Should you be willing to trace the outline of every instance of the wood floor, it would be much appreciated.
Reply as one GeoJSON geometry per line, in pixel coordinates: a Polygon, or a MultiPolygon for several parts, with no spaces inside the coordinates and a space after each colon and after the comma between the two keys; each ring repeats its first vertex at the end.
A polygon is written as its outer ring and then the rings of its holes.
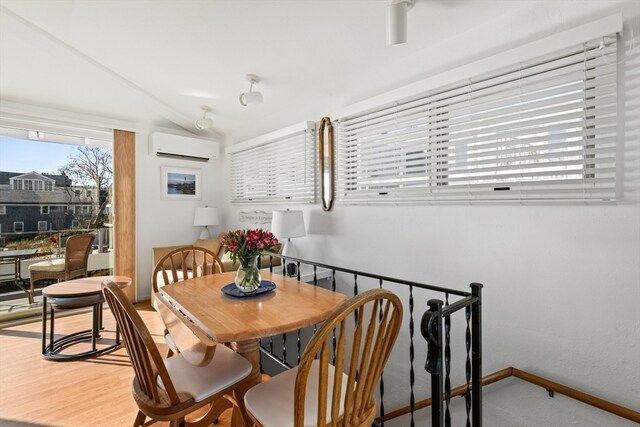
{"type": "MultiPolygon", "coordinates": [[[[57,362],[44,360],[41,356],[41,321],[0,329],[0,427],[51,426],[60,427],[115,426],[120,427],[132,425],[138,410],[130,392],[133,373],[125,348],[110,353],[81,361],[57,362]]],[[[84,313],[55,319],[56,336],[90,328],[91,313],[84,313]]],[[[145,308],[138,310],[159,346],[162,354],[166,354],[162,336],[163,326],[158,313],[145,308]]],[[[107,343],[114,341],[115,322],[108,308],[104,313],[105,330],[101,341],[107,343]]],[[[220,418],[220,426],[229,426],[230,410],[220,418]]],[[[82,351],[83,344],[78,344],[72,351],[82,351]]],[[[169,423],[157,423],[158,427],[169,423]]]]}

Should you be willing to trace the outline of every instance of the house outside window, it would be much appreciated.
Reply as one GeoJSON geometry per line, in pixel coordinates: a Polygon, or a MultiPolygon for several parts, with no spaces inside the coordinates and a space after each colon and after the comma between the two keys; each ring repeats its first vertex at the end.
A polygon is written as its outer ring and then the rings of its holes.
{"type": "Polygon", "coordinates": [[[14,222],[13,224],[14,232],[23,232],[24,230],[24,222],[14,222]]]}
{"type": "Polygon", "coordinates": [[[74,228],[79,228],[80,226],[80,221],[78,220],[72,220],[71,227],[74,228]]]}
{"type": "Polygon", "coordinates": [[[22,180],[14,180],[13,183],[13,189],[16,190],[22,190],[23,187],[22,180]]]}
{"type": "Polygon", "coordinates": [[[44,214],[49,214],[50,212],[50,207],[48,206],[41,206],[41,214],[46,215],[44,214]]]}
{"type": "Polygon", "coordinates": [[[47,221],[38,221],[38,231],[47,231],[48,227],[48,225],[47,221]]]}

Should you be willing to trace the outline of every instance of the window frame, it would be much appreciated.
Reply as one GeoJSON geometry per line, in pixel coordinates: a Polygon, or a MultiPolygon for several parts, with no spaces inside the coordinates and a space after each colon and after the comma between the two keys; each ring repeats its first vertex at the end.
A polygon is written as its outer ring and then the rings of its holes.
{"type": "Polygon", "coordinates": [[[24,225],[24,221],[14,221],[13,224],[13,232],[16,233],[21,233],[25,232],[24,225]],[[16,230],[16,225],[19,224],[20,224],[21,230],[16,230]]]}

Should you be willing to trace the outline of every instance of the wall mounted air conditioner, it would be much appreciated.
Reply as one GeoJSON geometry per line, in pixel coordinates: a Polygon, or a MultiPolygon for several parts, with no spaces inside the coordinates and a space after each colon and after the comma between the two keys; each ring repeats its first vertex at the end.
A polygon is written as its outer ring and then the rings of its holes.
{"type": "Polygon", "coordinates": [[[202,139],[159,132],[152,132],[150,136],[150,154],[162,157],[166,157],[186,160],[207,162],[207,161],[218,158],[220,149],[219,143],[215,141],[202,139]]]}

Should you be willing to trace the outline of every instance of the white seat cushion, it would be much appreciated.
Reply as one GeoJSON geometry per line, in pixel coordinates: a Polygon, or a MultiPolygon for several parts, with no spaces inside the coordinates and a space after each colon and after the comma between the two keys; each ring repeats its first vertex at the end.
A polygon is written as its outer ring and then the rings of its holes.
{"type": "MultiPolygon", "coordinates": [[[[200,401],[227,388],[250,374],[252,367],[249,361],[224,345],[217,345],[213,359],[208,365],[199,367],[192,365],[179,354],[164,360],[167,370],[177,391],[187,393],[192,396],[196,402],[200,401]]],[[[159,387],[163,387],[162,381],[158,378],[159,387]]]]}
{"type": "MultiPolygon", "coordinates": [[[[295,367],[280,374],[250,389],[245,396],[245,404],[248,411],[265,427],[293,427],[294,407],[294,394],[295,380],[299,368],[295,367]]],[[[305,399],[304,427],[316,427],[318,403],[318,380],[319,362],[314,359],[308,378],[305,399]]],[[[331,398],[333,389],[334,367],[329,364],[328,384],[327,424],[330,420],[331,408],[331,398]]],[[[347,375],[343,375],[339,415],[343,414],[344,401],[346,392],[347,375]]]]}
{"type": "Polygon", "coordinates": [[[32,264],[28,266],[29,271],[44,271],[57,272],[61,272],[65,270],[65,259],[52,259],[32,264]]]}

